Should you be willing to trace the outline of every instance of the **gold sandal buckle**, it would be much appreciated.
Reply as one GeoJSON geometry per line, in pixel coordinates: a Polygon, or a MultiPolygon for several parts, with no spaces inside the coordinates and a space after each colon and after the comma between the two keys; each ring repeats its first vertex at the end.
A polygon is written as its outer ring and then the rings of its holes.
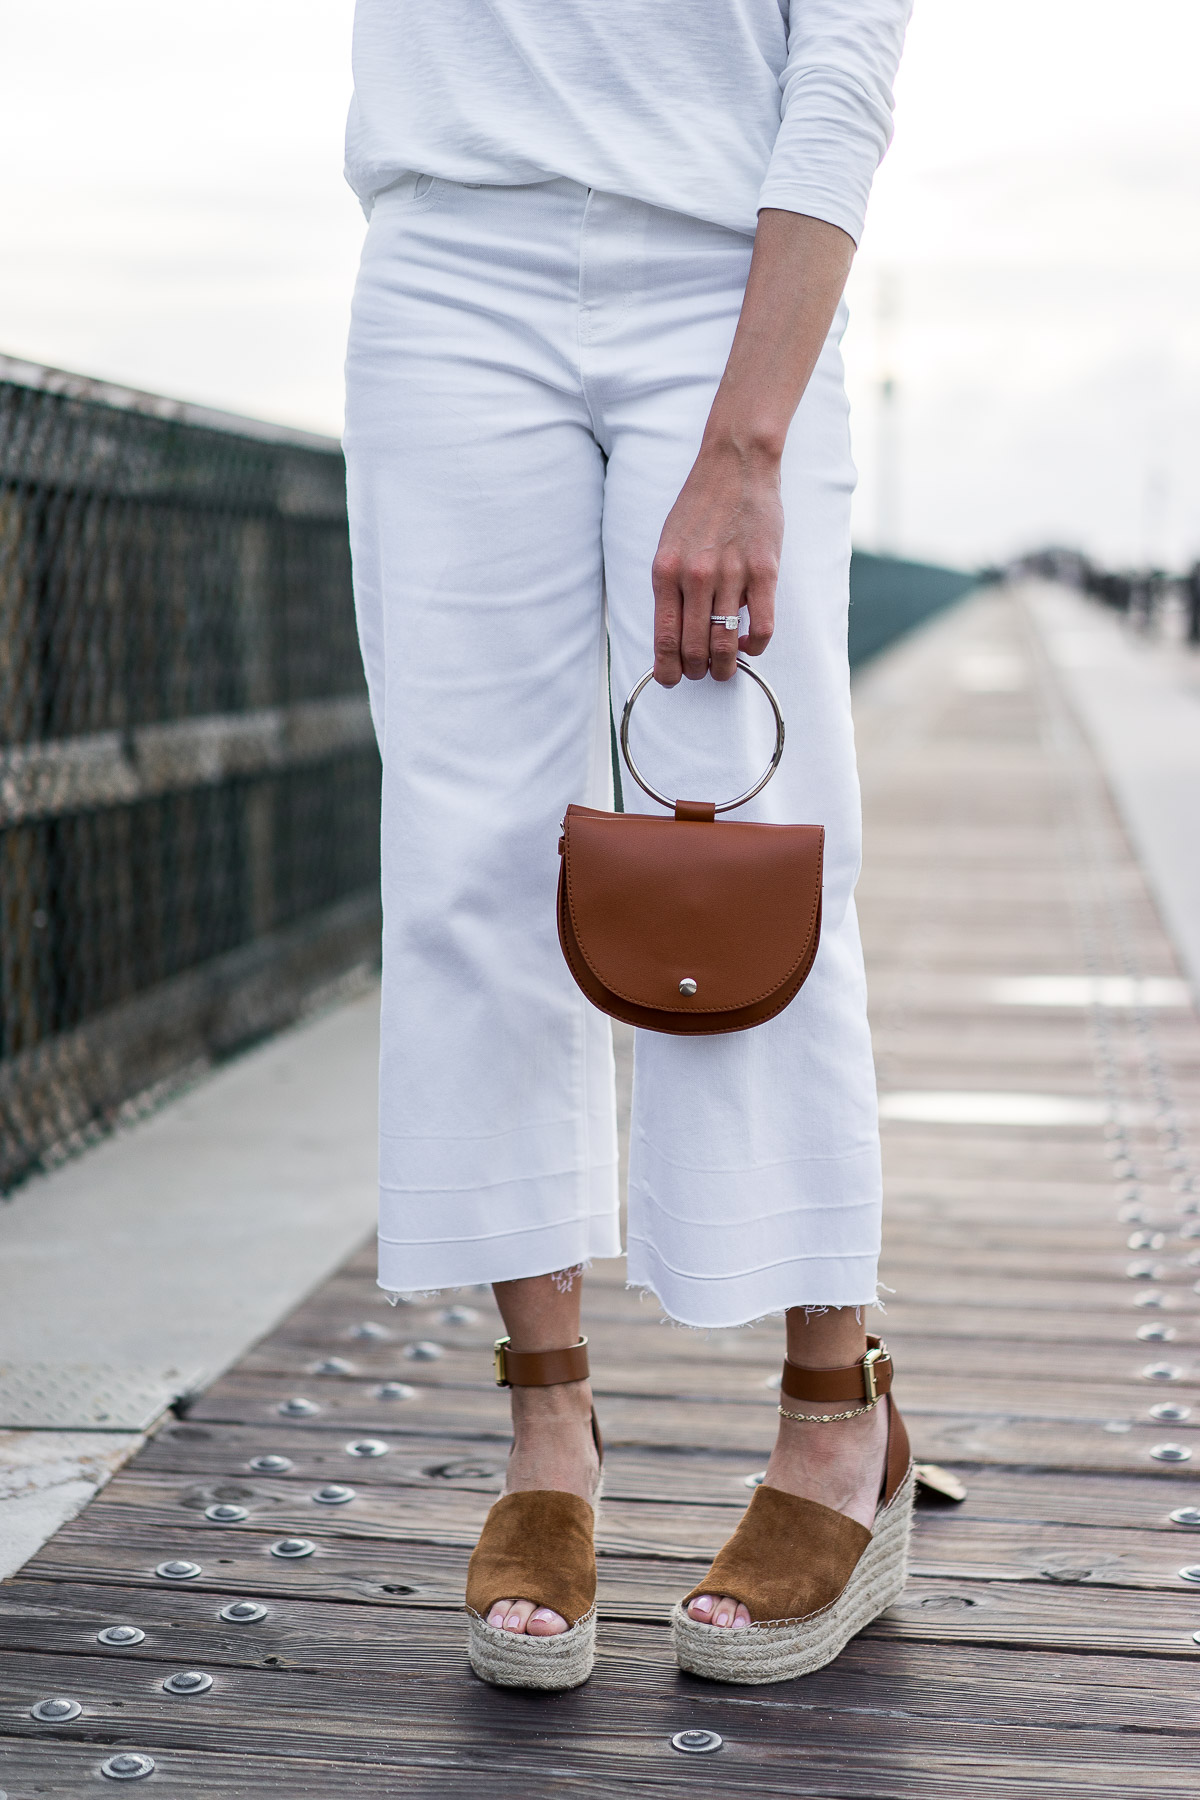
{"type": "Polygon", "coordinates": [[[500,1388],[511,1387],[511,1383],[507,1375],[506,1356],[506,1349],[512,1339],[506,1336],[494,1341],[494,1364],[495,1384],[500,1388]]]}
{"type": "Polygon", "coordinates": [[[875,1374],[875,1363],[889,1356],[885,1345],[881,1341],[879,1345],[870,1347],[865,1353],[861,1363],[864,1387],[864,1397],[868,1405],[873,1405],[878,1398],[875,1374]]]}

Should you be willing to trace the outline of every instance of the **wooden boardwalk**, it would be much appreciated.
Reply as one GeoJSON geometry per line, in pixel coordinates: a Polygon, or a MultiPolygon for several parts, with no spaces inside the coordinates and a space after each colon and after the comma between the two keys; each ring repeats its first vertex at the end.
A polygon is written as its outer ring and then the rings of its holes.
{"type": "Polygon", "coordinates": [[[1200,1096],[1200,1026],[1174,985],[1179,974],[1137,866],[1016,595],[978,598],[898,654],[863,689],[860,726],[868,857],[860,893],[886,1117],[888,1337],[918,1454],[954,1468],[970,1488],[966,1504],[921,1507],[905,1598],[825,1672],[779,1688],[721,1689],[677,1674],[665,1615],[732,1527],[773,1435],[780,1324],[706,1336],[664,1326],[654,1303],[625,1291],[620,1265],[595,1270],[585,1303],[600,1409],[611,1447],[601,1533],[600,1659],[590,1685],[555,1697],[489,1691],[466,1671],[460,1602],[469,1547],[501,1476],[506,1402],[489,1383],[496,1319],[487,1293],[390,1310],[374,1288],[371,1252],[361,1252],[156,1439],[0,1593],[0,1785],[10,1800],[100,1792],[104,1759],[123,1751],[155,1759],[145,1790],[184,1800],[676,1792],[836,1798],[1196,1795],[1200,1590],[1179,1571],[1200,1558],[1200,1534],[1168,1516],[1200,1502],[1200,1469],[1155,1457],[1156,1446],[1200,1447],[1189,1406],[1200,1370],[1200,1184],[1187,1139],[1200,1096]],[[39,1724],[28,1709],[50,1695],[79,1702],[77,1719],[39,1724]],[[675,1732],[716,1731],[724,1747],[695,1757],[670,1747],[675,1732]],[[172,1695],[163,1680],[192,1670],[212,1679],[205,1691],[172,1695]],[[141,1641],[109,1648],[96,1635],[108,1625],[136,1625],[141,1641]],[[260,1621],[224,1622],[221,1609],[245,1599],[266,1608],[260,1621]],[[155,1575],[172,1560],[200,1565],[186,1582],[155,1575]],[[313,1547],[292,1560],[272,1552],[289,1538],[313,1547]],[[354,1491],[341,1505],[315,1497],[335,1483],[354,1491]],[[367,1437],[387,1447],[376,1457],[347,1448],[367,1437]],[[246,1509],[221,1524],[212,1505],[246,1509]]]}

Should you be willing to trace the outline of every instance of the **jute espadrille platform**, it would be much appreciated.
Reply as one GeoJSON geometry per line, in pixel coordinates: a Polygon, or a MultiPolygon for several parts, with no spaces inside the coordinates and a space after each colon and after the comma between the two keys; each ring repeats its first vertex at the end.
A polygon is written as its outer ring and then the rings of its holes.
{"type": "MultiPolygon", "coordinates": [[[[477,1675],[495,1685],[549,1690],[576,1687],[589,1677],[594,1662],[596,1569],[593,1534],[598,1487],[591,1504],[575,1494],[553,1490],[520,1491],[502,1496],[490,1510],[469,1565],[466,1596],[469,1661],[477,1675]],[[486,1617],[497,1600],[521,1598],[561,1614],[569,1628],[556,1636],[536,1637],[488,1625],[486,1617]]],[[[496,1344],[496,1379],[500,1386],[544,1386],[588,1379],[587,1339],[568,1349],[548,1352],[513,1352],[505,1338],[496,1344]]],[[[591,1430],[601,1462],[603,1447],[594,1410],[591,1430]]]]}
{"type": "Polygon", "coordinates": [[[812,1408],[821,1403],[887,1406],[888,1435],[884,1477],[873,1530],[819,1503],[766,1486],[758,1487],[737,1530],[719,1553],[704,1580],[673,1610],[672,1623],[677,1660],[683,1669],[715,1681],[770,1684],[810,1673],[833,1661],[848,1641],[901,1595],[905,1582],[915,1480],[906,1429],[891,1396],[892,1364],[885,1346],[870,1337],[865,1358],[848,1369],[815,1371],[785,1361],[782,1392],[812,1408]],[[685,1609],[700,1594],[730,1597],[746,1605],[752,1624],[738,1630],[695,1621],[685,1609]]]}

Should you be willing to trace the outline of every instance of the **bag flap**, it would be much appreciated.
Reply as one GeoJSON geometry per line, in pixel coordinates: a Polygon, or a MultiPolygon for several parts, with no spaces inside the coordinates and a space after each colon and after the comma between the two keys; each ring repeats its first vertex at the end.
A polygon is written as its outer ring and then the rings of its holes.
{"type": "Polygon", "coordinates": [[[679,991],[683,979],[695,981],[695,1005],[706,1013],[741,1009],[775,993],[813,952],[819,926],[824,828],[725,821],[697,822],[639,814],[614,814],[570,805],[564,822],[563,865],[566,904],[579,952],[598,981],[611,992],[639,1006],[679,1012],[689,1010],[690,998],[679,991]]]}

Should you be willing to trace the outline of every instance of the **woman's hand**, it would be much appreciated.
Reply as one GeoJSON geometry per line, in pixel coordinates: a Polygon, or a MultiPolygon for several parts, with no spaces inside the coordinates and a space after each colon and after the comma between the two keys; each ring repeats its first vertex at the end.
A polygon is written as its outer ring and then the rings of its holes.
{"type": "Polygon", "coordinates": [[[766,208],[760,214],[744,301],[726,368],[712,407],[697,460],[666,522],[652,569],[655,604],[655,679],[669,688],[686,677],[727,679],[734,673],[738,648],[759,655],[771,639],[783,527],[779,472],[788,429],[825,341],[850,268],[855,243],[838,227],[801,214],[766,208]],[[743,635],[711,623],[711,615],[735,615],[744,604],[749,612],[749,630],[743,635]]]}
{"type": "Polygon", "coordinates": [[[697,681],[710,671],[716,680],[728,680],[734,673],[739,649],[758,656],[765,648],[773,632],[775,593],[783,531],[778,458],[766,449],[708,437],[666,522],[651,572],[655,599],[654,675],[663,686],[675,686],[683,675],[697,681]],[[711,621],[712,614],[735,616],[744,605],[749,611],[749,629],[743,634],[711,621]]]}

